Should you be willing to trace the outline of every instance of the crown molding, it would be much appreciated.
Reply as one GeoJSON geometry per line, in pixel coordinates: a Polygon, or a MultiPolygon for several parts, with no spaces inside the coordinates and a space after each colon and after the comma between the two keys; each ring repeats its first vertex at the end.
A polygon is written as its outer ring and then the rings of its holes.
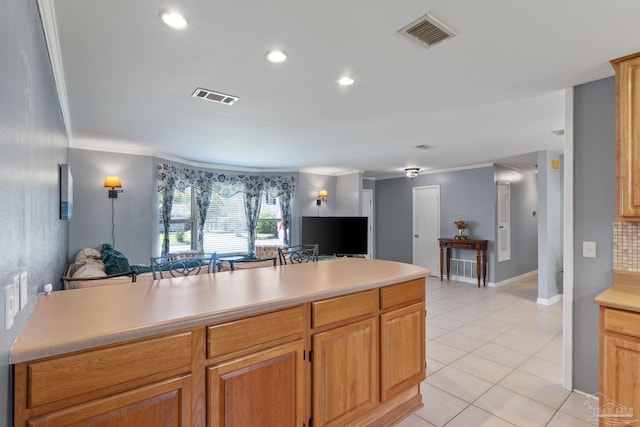
{"type": "Polygon", "coordinates": [[[46,43],[55,83],[58,95],[59,104],[69,145],[72,146],[73,137],[71,129],[71,120],[63,68],[55,15],[54,0],[38,0],[38,5],[46,43]]]}

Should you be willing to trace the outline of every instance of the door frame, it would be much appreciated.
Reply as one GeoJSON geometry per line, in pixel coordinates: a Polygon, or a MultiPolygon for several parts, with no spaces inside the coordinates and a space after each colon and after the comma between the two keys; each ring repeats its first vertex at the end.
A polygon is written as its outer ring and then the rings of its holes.
{"type": "Polygon", "coordinates": [[[362,208],[364,205],[365,198],[362,196],[365,194],[369,194],[371,204],[369,212],[370,212],[369,218],[368,241],[368,255],[371,259],[375,259],[375,248],[374,217],[375,214],[374,209],[374,191],[371,189],[361,189],[361,214],[365,211],[362,208]]]}

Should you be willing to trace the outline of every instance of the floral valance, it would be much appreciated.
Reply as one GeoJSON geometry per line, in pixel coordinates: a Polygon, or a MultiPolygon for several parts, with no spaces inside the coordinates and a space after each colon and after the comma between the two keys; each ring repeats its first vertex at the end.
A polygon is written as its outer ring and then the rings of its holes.
{"type": "Polygon", "coordinates": [[[294,196],[295,190],[295,177],[289,176],[232,175],[201,170],[182,168],[164,163],[158,163],[157,168],[157,191],[162,191],[166,188],[173,188],[183,191],[188,187],[194,187],[200,191],[213,192],[217,193],[224,197],[230,197],[240,192],[258,196],[263,191],[273,197],[284,195],[294,196]]]}

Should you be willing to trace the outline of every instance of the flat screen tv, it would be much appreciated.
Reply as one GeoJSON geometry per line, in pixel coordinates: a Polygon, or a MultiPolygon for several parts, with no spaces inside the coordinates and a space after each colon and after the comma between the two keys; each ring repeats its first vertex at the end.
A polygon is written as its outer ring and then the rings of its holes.
{"type": "Polygon", "coordinates": [[[319,255],[363,255],[368,253],[368,217],[353,217],[339,216],[335,217],[307,216],[302,216],[301,237],[303,244],[318,244],[318,251],[319,255]]]}

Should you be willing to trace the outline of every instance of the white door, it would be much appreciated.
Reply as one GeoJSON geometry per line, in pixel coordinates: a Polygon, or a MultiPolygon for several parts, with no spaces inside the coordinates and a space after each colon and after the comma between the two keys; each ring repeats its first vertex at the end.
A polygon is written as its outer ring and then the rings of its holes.
{"type": "Polygon", "coordinates": [[[374,258],[374,242],[373,223],[374,219],[373,206],[373,190],[369,189],[362,190],[361,204],[362,202],[361,211],[362,216],[368,217],[368,249],[367,258],[374,258]]]}
{"type": "Polygon", "coordinates": [[[427,268],[431,270],[431,274],[435,276],[439,275],[439,244],[438,239],[440,236],[440,197],[439,186],[435,186],[413,187],[413,264],[427,268]]]}

